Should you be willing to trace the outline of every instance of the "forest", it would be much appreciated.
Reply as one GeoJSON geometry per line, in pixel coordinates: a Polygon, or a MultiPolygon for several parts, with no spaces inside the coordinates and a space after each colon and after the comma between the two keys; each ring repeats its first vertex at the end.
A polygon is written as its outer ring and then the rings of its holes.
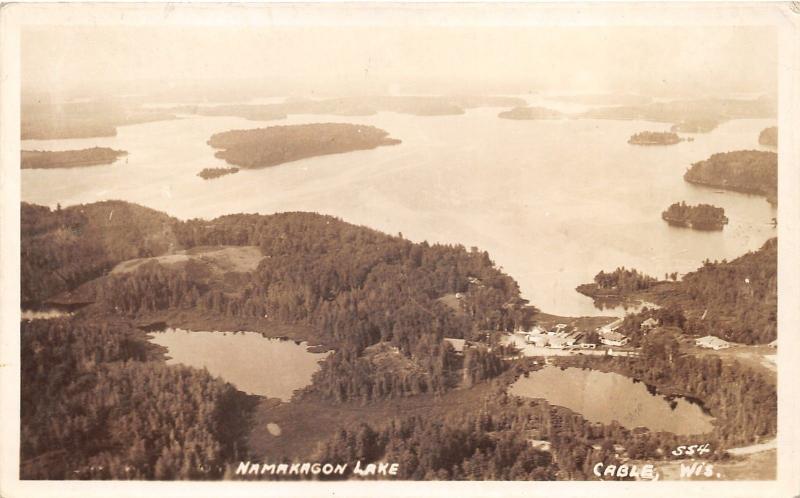
{"type": "MultiPolygon", "coordinates": [[[[321,445],[314,457],[342,461],[385,461],[400,462],[401,476],[408,479],[496,480],[501,479],[595,479],[591,468],[598,462],[618,464],[626,459],[647,459],[655,463],[670,458],[670,451],[687,438],[664,432],[653,432],[643,428],[625,428],[614,422],[607,424],[589,422],[579,414],[538,399],[529,399],[508,395],[506,389],[516,378],[543,367],[528,359],[520,362],[491,382],[493,391],[482,401],[482,408],[471,412],[454,411],[433,417],[399,415],[378,428],[361,423],[343,428],[321,445]],[[540,451],[542,441],[550,446],[546,452],[540,451]]],[[[715,449],[710,459],[725,458],[724,448],[745,444],[776,435],[777,394],[775,388],[762,374],[736,363],[724,363],[717,357],[697,358],[682,353],[674,336],[653,334],[643,341],[641,357],[564,356],[556,359],[556,365],[612,371],[643,381],[663,395],[682,395],[701,400],[717,421],[712,432],[701,436],[715,449]]]]}
{"type": "Polygon", "coordinates": [[[121,157],[127,155],[127,152],[104,147],[94,147],[89,149],[60,151],[41,151],[35,150],[31,151],[21,150],[21,169],[30,169],[68,168],[111,164],[121,157]]]}
{"type": "Polygon", "coordinates": [[[315,123],[311,124],[290,125],[246,130],[233,130],[214,134],[208,141],[209,145],[220,150],[214,156],[234,165],[246,168],[255,168],[268,167],[309,157],[375,148],[380,146],[400,144],[400,140],[389,138],[387,132],[372,126],[343,123],[315,123]]]}
{"type": "MultiPolygon", "coordinates": [[[[674,315],[668,322],[675,322],[688,335],[695,336],[714,335],[729,341],[746,344],[766,344],[777,338],[777,238],[769,239],[759,250],[747,253],[731,261],[705,261],[700,268],[683,276],[681,280],[670,282],[645,279],[646,284],[637,291],[635,282],[626,286],[629,290],[623,293],[629,299],[641,299],[662,306],[662,310],[647,310],[635,315],[628,315],[625,323],[638,323],[651,316],[664,320],[665,314],[674,315]]],[[[602,288],[598,283],[581,285],[578,289],[593,297],[602,296],[602,288]]],[[[623,332],[631,336],[632,342],[636,343],[638,325],[623,326],[623,332]]],[[[595,278],[613,285],[615,280],[602,272],[595,278]]]]}
{"type": "Polygon", "coordinates": [[[752,150],[742,150],[732,152],[716,153],[705,160],[693,163],[684,175],[684,180],[691,183],[730,190],[766,196],[768,201],[777,204],[778,172],[777,156],[775,152],[752,150]]]}
{"type": "MultiPolygon", "coordinates": [[[[453,372],[461,369],[461,361],[442,339],[446,337],[476,339],[486,330],[510,330],[530,322],[536,310],[520,298],[516,281],[496,269],[487,252],[456,246],[417,244],[325,216],[307,213],[225,216],[212,221],[196,220],[181,222],[134,205],[108,203],[53,211],[39,206],[23,205],[23,296],[35,303],[81,285],[76,295],[95,303],[92,308],[106,314],[130,318],[174,310],[222,316],[267,318],[279,323],[302,324],[314,331],[315,339],[337,349],[314,378],[313,388],[331,400],[369,399],[448,390],[461,382],[453,372]],[[221,279],[213,279],[196,263],[175,269],[155,263],[141,265],[135,271],[107,274],[117,262],[138,257],[156,256],[177,248],[222,245],[257,245],[265,257],[254,272],[232,273],[221,279]],[[365,349],[380,343],[394,347],[414,365],[405,381],[386,380],[386,375],[364,356],[365,349]],[[438,300],[444,295],[459,292],[465,295],[459,314],[438,300]],[[143,215],[137,226],[128,217],[139,209],[143,215]],[[125,233],[113,236],[125,226],[125,233]]],[[[472,383],[498,372],[496,357],[488,351],[471,351],[466,355],[472,383]]]]}
{"type": "Polygon", "coordinates": [[[59,319],[22,322],[21,449],[21,478],[27,479],[209,479],[221,477],[226,463],[246,452],[247,417],[254,400],[203,371],[186,367],[165,365],[156,349],[144,340],[143,333],[120,321],[101,323],[59,319]]]}
{"type": "Polygon", "coordinates": [[[617,297],[622,298],[627,294],[647,289],[658,283],[658,280],[645,274],[641,273],[635,269],[628,269],[620,267],[611,272],[601,271],[595,275],[593,283],[583,284],[576,287],[576,291],[593,298],[598,299],[606,297],[617,297]]]}
{"type": "MultiPolygon", "coordinates": [[[[419,395],[440,396],[489,386],[489,395],[481,404],[453,410],[441,418],[398,416],[379,426],[346,426],[319,447],[319,459],[400,460],[404,479],[592,479],[591,466],[598,461],[615,462],[620,451],[631,458],[657,458],[677,443],[675,435],[590,423],[578,414],[540,401],[507,396],[506,387],[525,372],[542,367],[527,360],[506,361],[511,352],[491,341],[489,331],[509,331],[532,324],[537,310],[521,298],[516,281],[497,268],[487,252],[456,245],[417,243],[318,214],[230,215],[215,219],[181,221],[139,206],[113,201],[60,209],[22,204],[22,291],[29,302],[64,301],[84,297],[93,302],[72,318],[22,323],[22,473],[30,478],[215,479],[230,476],[229,463],[248,453],[246,434],[255,400],[203,371],[164,365],[162,353],[132,323],[174,311],[206,316],[253,317],[306,326],[320,342],[335,349],[299,397],[309,396],[331,405],[360,406],[419,395]],[[179,250],[201,254],[210,246],[256,246],[263,256],[255,269],[212,274],[199,260],[169,267],[154,257],[179,250]],[[444,338],[466,338],[473,344],[458,353],[444,338]],[[142,257],[129,271],[110,273],[119,262],[142,257]],[[461,293],[457,310],[441,301],[441,297],[461,293]],[[531,445],[530,441],[548,441],[550,452],[531,445]]],[[[677,282],[657,282],[654,278],[623,268],[596,276],[594,286],[658,294],[662,286],[670,286],[661,309],[652,311],[664,327],[677,327],[691,335],[726,323],[725,337],[766,343],[774,338],[777,240],[772,240],[759,250],[730,262],[710,262],[677,282]]],[[[585,366],[614,369],[674,393],[691,395],[703,400],[721,422],[713,437],[726,446],[774,433],[774,388],[753,371],[714,360],[685,357],[670,342],[642,336],[635,339],[645,355],[642,359],[609,358],[585,366]]],[[[627,320],[622,326],[640,328],[627,320]]]]}
{"type": "Polygon", "coordinates": [[[683,200],[679,203],[674,203],[667,208],[662,214],[663,219],[673,226],[677,226],[686,227],[698,230],[722,230],[724,226],[728,223],[728,219],[725,215],[724,208],[717,207],[709,204],[687,205],[683,200]]]}
{"type": "MultiPolygon", "coordinates": [[[[35,306],[74,289],[84,283],[103,275],[119,262],[134,258],[160,255],[175,247],[176,240],[171,230],[176,220],[162,213],[133,204],[117,201],[105,201],[91,204],[52,209],[23,202],[21,206],[21,299],[24,306],[35,306]]],[[[69,302],[69,297],[61,295],[63,299],[69,302]]]]}
{"type": "Polygon", "coordinates": [[[711,333],[729,341],[747,344],[765,344],[777,339],[777,239],[770,239],[757,251],[751,252],[731,261],[714,262],[706,261],[701,268],[684,276],[673,292],[663,293],[664,298],[656,302],[680,306],[687,315],[686,332],[692,335],[703,336],[711,333]]]}
{"type": "MultiPolygon", "coordinates": [[[[492,382],[492,391],[484,400],[480,409],[471,412],[455,411],[433,417],[399,415],[378,428],[362,423],[344,427],[320,445],[313,457],[338,462],[364,462],[387,461],[400,463],[401,477],[407,479],[505,480],[512,479],[558,480],[577,479],[596,479],[591,470],[595,463],[617,464],[627,459],[647,459],[655,463],[670,458],[670,451],[687,438],[664,432],[653,432],[643,428],[625,428],[616,423],[592,423],[568,409],[551,405],[544,400],[515,397],[506,393],[506,387],[519,377],[543,367],[525,359],[492,382]],[[543,442],[550,446],[545,452],[537,445],[543,442]]],[[[556,359],[556,365],[612,371],[643,381],[663,395],[682,395],[701,400],[717,421],[712,432],[701,436],[714,450],[711,460],[725,458],[724,448],[750,443],[776,435],[777,395],[775,387],[760,373],[736,363],[724,363],[717,357],[698,358],[683,354],[674,336],[667,333],[651,335],[643,341],[641,357],[562,356],[556,359]]]]}

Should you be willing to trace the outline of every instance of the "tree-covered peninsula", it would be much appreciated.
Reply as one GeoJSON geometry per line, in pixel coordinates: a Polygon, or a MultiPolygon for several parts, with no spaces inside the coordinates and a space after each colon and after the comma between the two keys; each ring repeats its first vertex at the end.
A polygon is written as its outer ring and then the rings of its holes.
{"type": "Polygon", "coordinates": [[[737,151],[713,154],[710,158],[693,164],[684,175],[684,180],[691,183],[729,190],[766,196],[768,201],[773,204],[777,204],[778,158],[776,152],[752,150],[737,151]]]}
{"type": "Polygon", "coordinates": [[[592,283],[582,284],[576,287],[576,291],[592,298],[596,305],[612,307],[629,303],[628,295],[640,291],[645,290],[658,283],[658,280],[635,269],[628,269],[620,267],[611,272],[600,271],[594,278],[592,283]]]}
{"type": "Polygon", "coordinates": [[[343,123],[317,123],[311,124],[280,126],[246,130],[235,130],[214,134],[208,141],[209,145],[220,150],[214,155],[233,165],[245,168],[258,168],[272,166],[315,156],[370,149],[381,146],[398,144],[402,141],[388,137],[388,132],[372,126],[343,123]]]}
{"type": "Polygon", "coordinates": [[[613,292],[625,299],[654,303],[683,317],[676,321],[685,334],[698,337],[711,334],[732,342],[748,344],[766,344],[777,339],[777,239],[773,238],[764,243],[759,250],[747,253],[731,261],[705,261],[697,270],[687,273],[679,280],[677,273],[665,276],[665,280],[635,279],[635,275],[628,275],[628,284],[614,286],[615,278],[602,272],[595,278],[595,283],[579,286],[579,291],[596,299],[604,297],[602,286],[610,287],[606,293],[613,292]],[[586,292],[597,288],[596,292],[586,292]]]}
{"type": "Polygon", "coordinates": [[[95,147],[90,149],[59,151],[41,151],[37,150],[29,151],[23,150],[21,153],[21,169],[45,169],[68,168],[103,165],[111,164],[121,157],[127,155],[127,152],[104,147],[95,147]]]}
{"type": "Polygon", "coordinates": [[[722,230],[728,221],[723,208],[707,204],[688,205],[683,201],[679,203],[674,203],[666,210],[662,212],[662,218],[671,225],[690,228],[698,230],[722,230]]]}

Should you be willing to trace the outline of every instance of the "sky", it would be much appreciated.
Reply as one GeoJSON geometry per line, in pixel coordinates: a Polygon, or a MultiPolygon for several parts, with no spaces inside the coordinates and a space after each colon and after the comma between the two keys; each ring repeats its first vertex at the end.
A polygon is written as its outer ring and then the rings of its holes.
{"type": "Polygon", "coordinates": [[[467,27],[273,27],[251,28],[209,27],[53,26],[25,28],[20,39],[23,90],[43,90],[55,93],[81,87],[85,92],[150,91],[172,87],[199,86],[234,89],[245,80],[267,94],[284,95],[289,91],[327,93],[460,93],[632,93],[662,96],[743,93],[775,93],[777,82],[777,38],[770,27],[467,27]]]}

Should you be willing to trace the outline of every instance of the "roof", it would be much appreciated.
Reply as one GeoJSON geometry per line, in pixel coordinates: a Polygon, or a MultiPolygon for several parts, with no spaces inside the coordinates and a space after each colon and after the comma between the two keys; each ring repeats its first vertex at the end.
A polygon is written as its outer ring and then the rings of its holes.
{"type": "Polygon", "coordinates": [[[463,339],[451,338],[445,338],[444,340],[450,343],[453,347],[456,352],[463,352],[465,344],[465,340],[463,339]]]}
{"type": "Polygon", "coordinates": [[[602,334],[602,338],[608,340],[621,341],[627,338],[626,337],[626,336],[620,333],[611,331],[612,332],[606,332],[602,334]]]}
{"type": "Polygon", "coordinates": [[[703,337],[696,339],[695,343],[702,343],[712,345],[728,345],[729,342],[715,336],[708,335],[703,337]]]}

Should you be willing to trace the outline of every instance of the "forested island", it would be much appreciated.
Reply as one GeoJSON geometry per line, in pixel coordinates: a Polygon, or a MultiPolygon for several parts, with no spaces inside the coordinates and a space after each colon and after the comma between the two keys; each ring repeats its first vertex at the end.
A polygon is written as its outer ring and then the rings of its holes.
{"type": "Polygon", "coordinates": [[[723,208],[707,204],[687,205],[683,200],[679,203],[674,203],[666,210],[662,214],[662,218],[671,225],[690,228],[698,230],[722,230],[728,221],[723,208]]]}
{"type": "Polygon", "coordinates": [[[516,107],[510,110],[499,113],[498,117],[506,119],[529,120],[552,119],[560,119],[564,117],[562,113],[558,111],[542,107],[530,107],[525,106],[521,107],[516,107]]]}
{"type": "Polygon", "coordinates": [[[25,150],[21,151],[21,169],[39,169],[70,168],[111,164],[121,157],[127,155],[127,151],[116,150],[104,147],[95,147],[90,149],[59,151],[41,151],[37,150],[29,151],[25,150]]]}
{"type": "Polygon", "coordinates": [[[778,143],[778,127],[768,127],[760,132],[758,141],[760,145],[768,146],[773,147],[777,147],[778,143]]]}
{"type": "Polygon", "coordinates": [[[717,118],[708,118],[704,119],[700,118],[695,118],[693,119],[686,119],[672,125],[669,129],[673,132],[690,133],[708,133],[716,129],[720,122],[717,118]]]}
{"type": "Polygon", "coordinates": [[[737,151],[713,154],[709,159],[692,164],[684,175],[684,180],[695,184],[765,196],[770,203],[777,204],[778,173],[777,154],[769,151],[747,150],[737,151]]]}
{"type": "Polygon", "coordinates": [[[642,131],[631,136],[627,143],[637,145],[673,145],[681,142],[682,140],[675,132],[660,132],[642,131]]]}
{"type": "Polygon", "coordinates": [[[221,150],[214,155],[233,165],[245,168],[256,168],[267,167],[315,156],[370,149],[381,146],[398,144],[402,141],[388,137],[388,132],[372,126],[343,123],[317,123],[300,125],[278,126],[247,130],[234,130],[215,134],[207,141],[210,146],[221,150]]]}
{"type": "Polygon", "coordinates": [[[228,168],[205,168],[196,175],[206,180],[216,178],[230,174],[234,174],[238,172],[240,168],[233,167],[228,168]]]}
{"type": "MultiPolygon", "coordinates": [[[[247,478],[233,474],[239,461],[398,461],[402,479],[594,479],[592,464],[620,462],[624,458],[662,459],[680,440],[672,434],[591,422],[569,409],[509,395],[507,389],[518,377],[543,366],[499,342],[498,335],[533,326],[539,311],[521,298],[517,283],[478,248],[413,242],[315,213],[233,214],[210,220],[178,220],[156,211],[125,202],[111,201],[55,209],[23,203],[21,211],[22,300],[26,304],[71,302],[85,305],[70,317],[22,323],[21,477],[28,479],[194,479],[247,478]],[[291,328],[292,338],[332,348],[309,385],[287,403],[246,395],[202,370],[164,364],[164,351],[147,341],[146,332],[154,322],[177,328],[191,320],[198,330],[253,330],[275,338],[291,328]],[[221,259],[234,252],[247,257],[248,263],[232,269],[221,259]],[[445,338],[465,339],[471,345],[458,352],[445,338]],[[282,437],[269,436],[266,425],[275,422],[284,430],[282,437]],[[550,449],[533,446],[531,440],[544,440],[550,449]],[[458,294],[455,307],[442,300],[458,294]]],[[[773,240],[760,251],[727,263],[709,263],[680,282],[662,282],[625,268],[596,276],[597,286],[647,293],[669,285],[665,300],[680,296],[688,303],[677,313],[671,300],[661,314],[689,335],[718,329],[732,337],[764,342],[774,339],[776,246],[773,240]]],[[[649,382],[672,394],[696,396],[712,410],[719,423],[702,439],[721,449],[775,434],[776,389],[759,373],[739,365],[683,354],[674,342],[643,339],[642,357],[573,359],[591,368],[614,369],[649,382]]]]}

